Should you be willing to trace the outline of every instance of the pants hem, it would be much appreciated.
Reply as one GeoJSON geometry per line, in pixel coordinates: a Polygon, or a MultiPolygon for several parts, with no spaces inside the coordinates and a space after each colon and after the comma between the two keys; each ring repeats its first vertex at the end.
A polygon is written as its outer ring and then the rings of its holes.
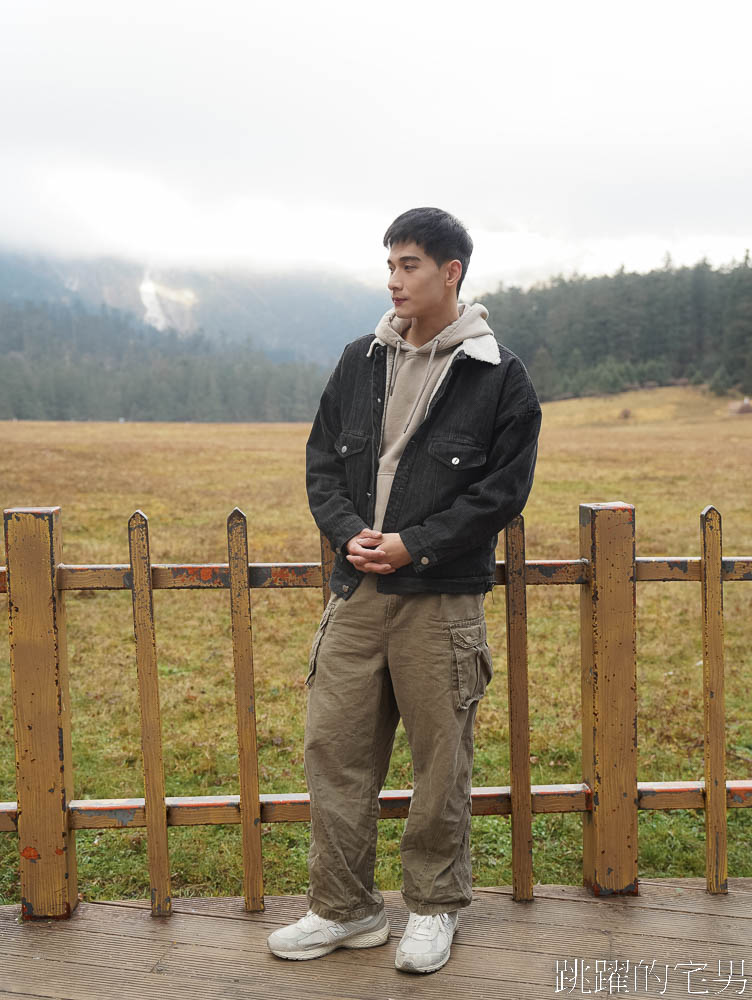
{"type": "Polygon", "coordinates": [[[473,899],[463,899],[452,901],[447,901],[435,903],[416,900],[409,897],[403,892],[402,897],[407,908],[411,912],[420,915],[433,915],[451,912],[469,906],[473,899]]]}
{"type": "Polygon", "coordinates": [[[362,919],[377,914],[383,910],[383,904],[370,904],[345,912],[331,908],[315,900],[309,900],[309,907],[313,913],[322,918],[339,922],[344,922],[362,919]]]}

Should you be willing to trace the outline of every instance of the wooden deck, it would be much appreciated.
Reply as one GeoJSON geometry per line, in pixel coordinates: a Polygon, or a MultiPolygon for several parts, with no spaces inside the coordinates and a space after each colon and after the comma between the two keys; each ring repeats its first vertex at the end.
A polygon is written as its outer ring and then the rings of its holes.
{"type": "Polygon", "coordinates": [[[386,946],[362,951],[341,950],[313,962],[288,962],[273,958],[264,941],[273,928],[298,918],[305,910],[304,897],[270,897],[264,913],[246,914],[241,898],[175,899],[171,918],[153,918],[146,902],[80,903],[71,920],[20,923],[18,906],[0,907],[0,998],[55,998],[59,1000],[178,1000],[280,999],[389,1000],[420,998],[498,1000],[593,995],[685,997],[689,995],[752,996],[752,879],[732,879],[728,896],[708,895],[702,879],[642,880],[638,897],[593,898],[583,888],[568,886],[536,886],[533,903],[514,903],[509,888],[477,890],[472,906],[463,912],[449,963],[435,975],[419,976],[398,973],[393,966],[395,948],[407,917],[398,892],[385,894],[393,934],[386,946]],[[575,959],[581,960],[576,982],[571,975],[557,984],[557,961],[572,968],[575,959]],[[618,961],[631,963],[621,979],[608,979],[618,961]],[[646,989],[644,969],[656,960],[646,989]],[[596,960],[606,974],[598,982],[596,960]],[[635,987],[634,964],[640,969],[635,987]]]}

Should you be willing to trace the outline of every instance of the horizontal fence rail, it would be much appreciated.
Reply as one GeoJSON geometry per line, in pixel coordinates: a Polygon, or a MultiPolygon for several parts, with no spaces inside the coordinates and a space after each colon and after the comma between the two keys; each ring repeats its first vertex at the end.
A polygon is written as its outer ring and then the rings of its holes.
{"type": "MultiPolygon", "coordinates": [[[[75,830],[146,828],[153,916],[171,915],[167,827],[207,824],[241,824],[245,908],[263,910],[262,823],[309,821],[309,799],[307,793],[262,794],[259,789],[253,663],[252,590],[319,588],[325,603],[329,597],[328,580],[334,555],[322,536],[320,563],[249,563],[246,516],[236,508],[227,519],[228,564],[155,564],[150,563],[148,519],[139,511],[128,521],[130,564],[80,566],[63,563],[60,508],[15,508],[5,511],[6,567],[0,567],[0,591],[8,594],[18,802],[0,802],[0,831],[18,835],[23,918],[68,917],[78,901],[75,830]],[[152,593],[156,589],[229,590],[238,738],[238,795],[167,797],[165,793],[152,593]],[[73,795],[64,593],[71,590],[129,590],[132,594],[137,681],[139,694],[145,798],[76,800],[73,795]]],[[[706,886],[711,893],[727,892],[726,810],[752,807],[752,781],[726,781],[723,636],[723,583],[752,580],[752,557],[723,558],[720,513],[710,506],[700,514],[700,557],[636,558],[633,506],[619,502],[580,505],[580,556],[573,560],[526,560],[523,517],[514,518],[505,531],[505,560],[496,564],[496,583],[505,587],[511,785],[472,788],[472,814],[511,816],[513,895],[518,901],[533,897],[532,814],[581,813],[583,818],[583,881],[595,895],[637,894],[637,815],[639,810],[703,809],[706,817],[706,886]],[[636,643],[635,585],[639,582],[692,582],[701,584],[705,769],[704,781],[637,782],[636,643]],[[582,720],[582,780],[581,784],[530,785],[526,587],[575,585],[580,593],[582,720]]],[[[380,796],[381,819],[407,817],[412,794],[409,790],[383,790],[380,796]]]]}
{"type": "MultiPolygon", "coordinates": [[[[153,590],[207,589],[220,590],[230,588],[228,564],[153,564],[152,569],[152,586],[153,590]]],[[[132,589],[131,569],[127,564],[82,566],[61,564],[57,568],[56,587],[63,591],[98,590],[107,591],[132,589]]],[[[322,587],[321,565],[317,563],[253,563],[248,566],[250,589],[282,589],[299,588],[318,589],[322,587]]],[[[701,582],[701,562],[700,558],[662,557],[639,557],[635,559],[636,582],[701,582]]],[[[526,562],[526,586],[567,585],[588,583],[588,562],[583,559],[568,560],[530,560],[526,562]]],[[[752,581],[752,558],[727,557],[722,559],[722,582],[752,581]]],[[[497,562],[495,583],[499,585],[506,585],[506,567],[504,562],[497,562]]],[[[7,593],[7,568],[0,565],[0,593],[7,593]]]]}

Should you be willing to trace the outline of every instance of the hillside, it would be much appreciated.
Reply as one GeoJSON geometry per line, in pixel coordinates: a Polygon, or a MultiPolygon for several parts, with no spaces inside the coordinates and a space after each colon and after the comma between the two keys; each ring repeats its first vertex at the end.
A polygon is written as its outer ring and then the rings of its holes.
{"type": "Polygon", "coordinates": [[[246,270],[167,269],[116,258],[68,259],[49,256],[0,252],[0,300],[13,304],[42,303],[73,307],[98,312],[102,306],[128,314],[133,320],[159,331],[171,329],[183,337],[202,332],[211,339],[222,336],[230,340],[251,341],[272,360],[296,360],[333,364],[347,342],[372,330],[376,321],[390,305],[386,290],[374,289],[337,274],[283,273],[262,273],[246,270]]]}

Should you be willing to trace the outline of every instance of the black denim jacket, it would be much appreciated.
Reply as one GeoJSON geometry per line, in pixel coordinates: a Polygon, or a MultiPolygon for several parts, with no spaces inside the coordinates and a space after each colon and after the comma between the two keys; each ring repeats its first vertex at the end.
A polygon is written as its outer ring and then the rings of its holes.
{"type": "MultiPolygon", "coordinates": [[[[471,357],[460,348],[432,400],[425,419],[408,442],[395,473],[382,528],[384,532],[399,532],[413,562],[377,579],[377,589],[384,593],[484,593],[494,585],[496,535],[523,509],[532,485],[541,415],[538,399],[523,363],[510,351],[499,344],[500,360],[495,364],[471,357]]],[[[343,548],[352,537],[373,522],[386,378],[386,348],[378,342],[369,354],[374,338],[370,334],[347,345],[322,395],[306,448],[307,489],[310,507],[316,523],[337,553],[330,583],[332,591],[347,600],[364,576],[346,560],[343,548]]]]}

